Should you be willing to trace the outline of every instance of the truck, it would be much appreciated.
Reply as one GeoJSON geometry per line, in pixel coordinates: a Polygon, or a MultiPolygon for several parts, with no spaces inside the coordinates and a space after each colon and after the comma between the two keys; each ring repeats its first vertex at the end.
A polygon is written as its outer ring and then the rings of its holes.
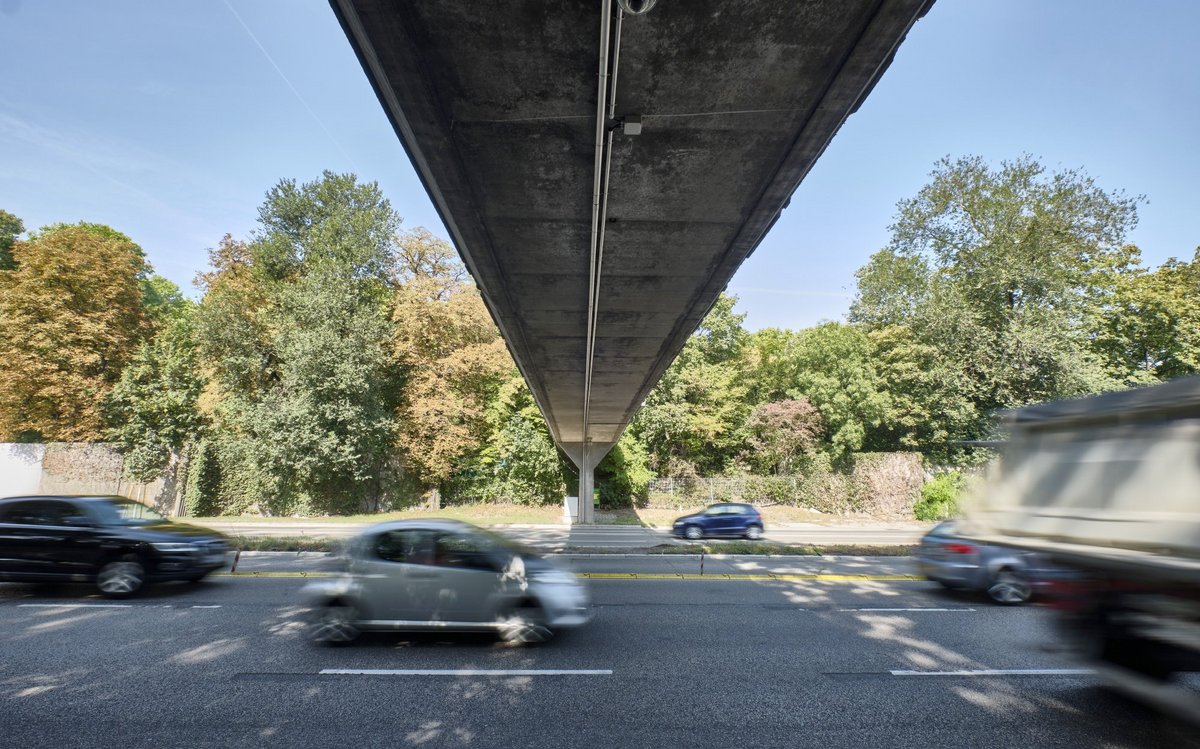
{"type": "Polygon", "coordinates": [[[1040,553],[1062,571],[1047,587],[1047,597],[1068,649],[1089,662],[1112,686],[1132,696],[1193,720],[1200,720],[1200,693],[1188,673],[1200,671],[1200,377],[1188,377],[1159,385],[1015,409],[1002,415],[1008,434],[987,477],[964,512],[962,534],[976,541],[1040,553]]]}

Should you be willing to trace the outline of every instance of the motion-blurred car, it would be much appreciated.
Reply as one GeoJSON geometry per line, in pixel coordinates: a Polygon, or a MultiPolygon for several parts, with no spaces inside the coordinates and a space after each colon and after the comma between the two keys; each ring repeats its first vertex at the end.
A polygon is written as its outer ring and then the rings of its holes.
{"type": "Polygon", "coordinates": [[[393,521],[370,527],[344,546],[345,575],[309,584],[302,591],[316,610],[309,637],[319,643],[347,643],[364,631],[492,631],[513,643],[531,643],[548,639],[556,630],[584,625],[590,619],[590,605],[585,588],[573,574],[556,568],[550,562],[497,534],[463,522],[448,520],[393,521]]]}
{"type": "Polygon", "coordinates": [[[957,520],[947,520],[935,526],[924,536],[916,553],[916,561],[920,574],[949,588],[981,591],[996,603],[1011,605],[1023,603],[1061,574],[1045,558],[1035,553],[999,546],[987,546],[960,537],[957,520]]]}
{"type": "Polygon", "coordinates": [[[0,499],[0,582],[92,582],[108,597],[124,597],[136,593],[146,582],[169,580],[198,581],[226,564],[228,539],[218,532],[195,526],[172,522],[144,504],[120,496],[31,496],[0,499]]]}
{"type": "Polygon", "coordinates": [[[707,537],[744,537],[751,540],[762,539],[764,525],[761,515],[753,505],[740,503],[717,503],[709,506],[702,512],[682,517],[673,522],[673,536],[696,540],[707,537]]]}

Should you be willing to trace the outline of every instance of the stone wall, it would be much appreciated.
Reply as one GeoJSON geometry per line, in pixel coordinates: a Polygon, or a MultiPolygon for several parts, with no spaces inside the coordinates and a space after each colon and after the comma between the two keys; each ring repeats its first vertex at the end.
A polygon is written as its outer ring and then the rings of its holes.
{"type": "Polygon", "coordinates": [[[149,483],[135,482],[124,476],[124,459],[112,446],[101,443],[73,443],[23,444],[0,443],[0,496],[31,494],[56,495],[121,495],[146,503],[169,515],[182,515],[182,472],[178,461],[172,460],[165,475],[149,483]]]}

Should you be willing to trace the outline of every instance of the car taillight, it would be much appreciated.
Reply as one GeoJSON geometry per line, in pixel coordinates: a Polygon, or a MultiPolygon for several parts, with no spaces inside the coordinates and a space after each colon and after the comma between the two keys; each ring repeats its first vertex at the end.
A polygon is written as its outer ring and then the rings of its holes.
{"type": "Polygon", "coordinates": [[[976,547],[969,544],[957,543],[946,544],[945,548],[949,553],[966,555],[967,554],[972,554],[976,552],[976,547]]]}

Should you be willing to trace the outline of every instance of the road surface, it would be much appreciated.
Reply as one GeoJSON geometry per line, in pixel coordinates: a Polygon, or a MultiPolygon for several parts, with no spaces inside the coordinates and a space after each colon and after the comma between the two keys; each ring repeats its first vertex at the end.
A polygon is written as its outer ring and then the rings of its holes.
{"type": "Polygon", "coordinates": [[[1196,747],[1196,732],[1112,694],[1053,648],[1044,609],[994,607],[975,597],[951,595],[928,583],[864,578],[852,581],[732,579],[590,579],[596,613],[591,624],[542,646],[516,649],[479,636],[373,636],[350,648],[315,648],[303,642],[304,611],[297,593],[304,580],[264,577],[218,577],[197,586],[164,584],[127,603],[92,598],[84,588],[45,589],[0,584],[0,747],[118,746],[123,747],[595,747],[893,747],[1196,747]]]}

